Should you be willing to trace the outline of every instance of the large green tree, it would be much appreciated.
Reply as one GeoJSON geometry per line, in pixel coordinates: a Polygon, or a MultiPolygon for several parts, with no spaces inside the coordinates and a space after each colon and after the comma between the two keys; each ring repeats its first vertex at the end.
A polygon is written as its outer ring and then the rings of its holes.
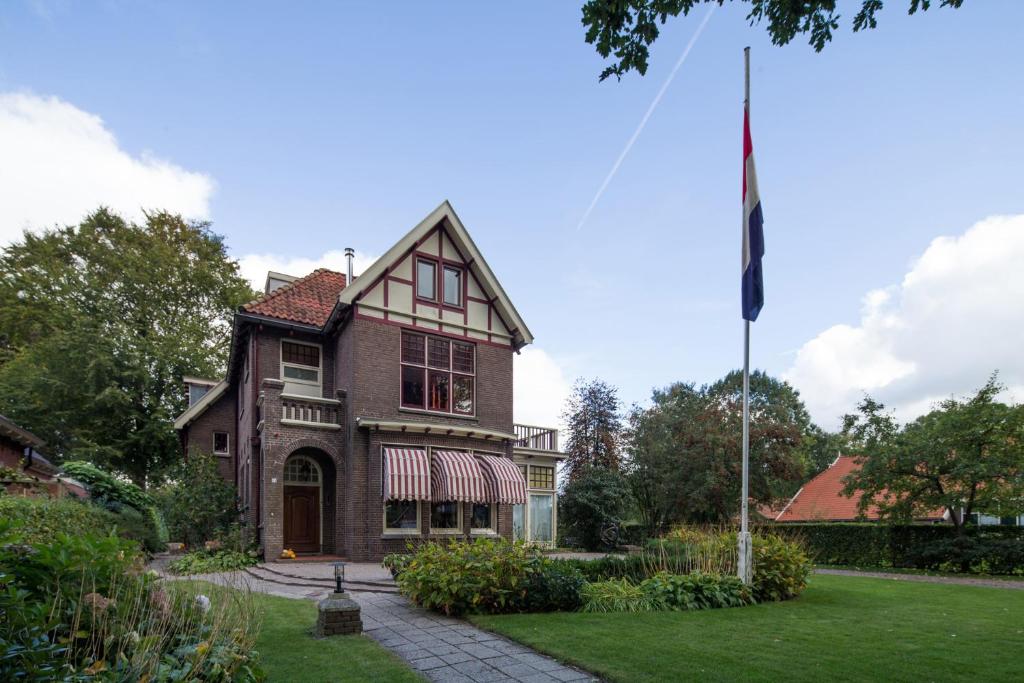
{"type": "MultiPolygon", "coordinates": [[[[676,384],[653,393],[651,406],[646,409],[635,408],[631,414],[627,438],[629,457],[626,477],[632,489],[641,521],[649,533],[657,533],[676,523],[720,523],[733,519],[739,510],[742,464],[742,374],[735,371],[711,385],[676,384]]],[[[751,374],[750,411],[750,499],[756,503],[771,504],[791,493],[805,471],[804,436],[812,425],[798,393],[787,384],[758,371],[751,374]]]]}
{"type": "Polygon", "coordinates": [[[564,447],[567,457],[563,465],[565,473],[571,478],[586,467],[597,467],[619,472],[621,468],[621,441],[623,429],[621,406],[616,387],[598,379],[586,380],[578,379],[567,401],[563,416],[567,431],[564,447]]]}
{"type": "Polygon", "coordinates": [[[881,516],[897,521],[909,521],[932,511],[945,510],[960,534],[973,511],[1017,514],[1024,511],[1024,405],[1008,405],[996,400],[1003,388],[994,375],[973,397],[962,399],[950,398],[939,403],[934,410],[905,425],[900,425],[884,405],[867,396],[859,405],[859,414],[845,416],[845,427],[863,454],[860,470],[847,478],[845,493],[850,495],[862,490],[859,507],[863,512],[871,505],[877,505],[881,516]]]}
{"type": "Polygon", "coordinates": [[[30,234],[0,251],[0,411],[47,440],[51,453],[59,458],[86,459],[124,474],[140,485],[175,459],[179,447],[170,422],[184,407],[185,399],[179,383],[183,374],[215,376],[223,372],[232,311],[254,294],[226,252],[222,239],[210,231],[209,224],[162,212],[149,213],[139,225],[102,208],[77,225],[30,234]]]}
{"type": "MultiPolygon", "coordinates": [[[[699,5],[711,3],[724,4],[725,0],[587,0],[582,9],[582,22],[586,28],[586,41],[594,45],[603,58],[614,56],[616,61],[600,74],[601,81],[613,75],[620,78],[633,69],[644,75],[648,67],[649,47],[659,36],[659,23],[663,24],[671,17],[686,16],[699,5]]],[[[821,51],[839,27],[840,14],[837,9],[837,0],[738,0],[750,5],[747,18],[752,26],[765,21],[773,44],[786,45],[799,34],[809,34],[809,42],[817,51],[821,51]]],[[[861,0],[861,5],[852,22],[853,31],[876,28],[876,16],[883,6],[883,0],[861,0]]],[[[930,9],[933,0],[909,0],[909,14],[930,9]]],[[[964,0],[937,0],[940,7],[960,8],[964,0]]]]}

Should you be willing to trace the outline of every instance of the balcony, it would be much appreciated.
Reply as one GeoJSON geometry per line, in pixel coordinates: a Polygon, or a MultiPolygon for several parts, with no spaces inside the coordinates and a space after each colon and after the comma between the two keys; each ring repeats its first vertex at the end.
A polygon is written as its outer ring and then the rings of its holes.
{"type": "Polygon", "coordinates": [[[280,423],[284,425],[302,426],[329,429],[340,429],[340,402],[333,399],[285,394],[280,395],[281,410],[280,423]]]}
{"type": "Polygon", "coordinates": [[[516,437],[514,448],[558,453],[558,430],[554,428],[520,424],[514,424],[514,433],[516,437]]]}

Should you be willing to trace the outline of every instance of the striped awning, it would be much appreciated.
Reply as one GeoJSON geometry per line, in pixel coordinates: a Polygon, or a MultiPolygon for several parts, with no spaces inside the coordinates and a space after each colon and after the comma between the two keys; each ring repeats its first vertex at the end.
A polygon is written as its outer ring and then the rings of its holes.
{"type": "Polygon", "coordinates": [[[412,448],[384,448],[383,496],[385,500],[431,500],[431,474],[430,461],[425,450],[412,448]]]}
{"type": "Polygon", "coordinates": [[[526,504],[526,481],[519,467],[507,458],[483,454],[476,454],[487,485],[490,502],[505,504],[526,504]]]}
{"type": "Polygon", "coordinates": [[[471,454],[457,451],[433,450],[431,460],[431,493],[433,501],[456,501],[476,503],[487,503],[488,490],[480,466],[471,454]]]}

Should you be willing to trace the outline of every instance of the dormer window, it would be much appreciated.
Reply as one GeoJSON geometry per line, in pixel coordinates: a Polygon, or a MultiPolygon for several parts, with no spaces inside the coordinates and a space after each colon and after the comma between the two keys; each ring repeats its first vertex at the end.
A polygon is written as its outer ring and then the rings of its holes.
{"type": "Polygon", "coordinates": [[[432,301],[437,301],[437,264],[432,261],[421,258],[417,259],[416,272],[417,279],[416,286],[416,294],[419,298],[432,301]]]}
{"type": "Polygon", "coordinates": [[[458,307],[462,307],[462,290],[463,272],[461,268],[446,265],[443,270],[443,303],[450,306],[458,307]]]}

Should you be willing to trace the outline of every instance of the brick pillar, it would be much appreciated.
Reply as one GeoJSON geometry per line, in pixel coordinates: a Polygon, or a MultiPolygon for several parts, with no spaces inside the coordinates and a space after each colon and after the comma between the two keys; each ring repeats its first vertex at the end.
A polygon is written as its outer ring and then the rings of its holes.
{"type": "Polygon", "coordinates": [[[261,465],[261,490],[262,498],[261,511],[263,530],[263,540],[265,559],[271,561],[279,558],[283,547],[283,460],[287,456],[280,447],[284,441],[281,437],[281,395],[284,385],[280,379],[264,378],[261,384],[262,405],[261,412],[263,423],[261,445],[262,450],[261,465]]]}

